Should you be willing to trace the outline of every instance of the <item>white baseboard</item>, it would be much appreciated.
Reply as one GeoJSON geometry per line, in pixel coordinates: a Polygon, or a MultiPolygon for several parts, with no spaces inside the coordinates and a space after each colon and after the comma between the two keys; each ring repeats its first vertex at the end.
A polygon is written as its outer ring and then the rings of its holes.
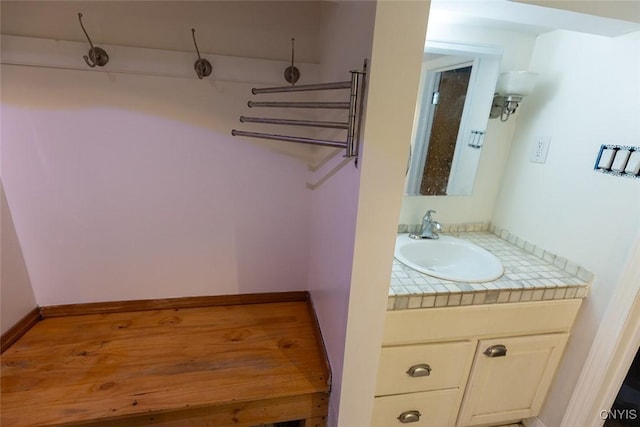
{"type": "Polygon", "coordinates": [[[537,417],[532,417],[534,418],[530,418],[523,420],[522,424],[523,423],[525,427],[546,427],[546,425],[537,417]]]}

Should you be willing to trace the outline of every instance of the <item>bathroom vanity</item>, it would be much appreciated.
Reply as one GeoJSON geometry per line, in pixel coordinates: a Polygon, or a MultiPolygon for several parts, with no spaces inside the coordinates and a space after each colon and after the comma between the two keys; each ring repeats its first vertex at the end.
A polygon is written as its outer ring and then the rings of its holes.
{"type": "Polygon", "coordinates": [[[558,366],[583,297],[587,294],[590,274],[564,259],[545,252],[515,237],[506,235],[506,240],[486,232],[456,234],[482,246],[497,256],[504,265],[505,274],[495,281],[482,283],[462,283],[433,278],[395,262],[384,332],[372,425],[378,427],[408,424],[414,426],[496,426],[518,421],[538,414],[558,366]]]}

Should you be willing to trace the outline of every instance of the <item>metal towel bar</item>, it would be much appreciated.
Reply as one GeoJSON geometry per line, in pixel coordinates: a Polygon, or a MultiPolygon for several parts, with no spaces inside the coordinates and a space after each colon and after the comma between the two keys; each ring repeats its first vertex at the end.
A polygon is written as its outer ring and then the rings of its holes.
{"type": "Polygon", "coordinates": [[[318,145],[341,148],[347,148],[346,142],[334,141],[299,137],[282,135],[240,131],[235,129],[231,131],[233,136],[241,136],[284,141],[307,144],[318,145]]]}
{"type": "Polygon", "coordinates": [[[267,88],[253,88],[251,92],[255,95],[260,94],[274,93],[289,92],[308,91],[327,90],[350,89],[352,82],[350,81],[345,81],[341,82],[335,82],[329,83],[313,84],[294,86],[287,86],[267,88]]]}
{"type": "Polygon", "coordinates": [[[350,102],[260,102],[248,101],[248,107],[267,107],[290,108],[310,108],[333,109],[350,109],[350,102]]]}
{"type": "Polygon", "coordinates": [[[255,123],[278,124],[283,125],[304,126],[339,129],[349,129],[349,122],[337,122],[321,121],[303,120],[283,119],[250,117],[244,116],[240,116],[240,123],[255,123]]]}
{"type": "Polygon", "coordinates": [[[233,129],[231,133],[235,136],[240,136],[323,146],[342,148],[346,150],[344,157],[350,158],[355,156],[357,167],[358,145],[359,135],[361,124],[365,86],[367,61],[365,60],[362,71],[351,71],[351,81],[345,81],[295,86],[288,86],[265,88],[252,88],[252,94],[256,95],[263,94],[287,92],[316,91],[350,89],[349,100],[345,102],[279,102],[263,101],[259,102],[251,101],[247,102],[249,107],[298,108],[327,109],[343,109],[348,110],[347,122],[333,121],[298,120],[288,119],[251,117],[241,116],[240,123],[255,123],[341,129],[346,131],[346,141],[335,141],[294,136],[245,131],[233,129]]]}

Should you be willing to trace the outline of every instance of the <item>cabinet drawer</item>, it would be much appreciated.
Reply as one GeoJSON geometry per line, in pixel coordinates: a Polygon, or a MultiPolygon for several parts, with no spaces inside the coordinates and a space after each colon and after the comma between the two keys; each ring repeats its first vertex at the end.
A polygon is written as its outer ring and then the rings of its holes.
{"type": "Polygon", "coordinates": [[[448,389],[435,391],[380,397],[374,399],[373,417],[371,427],[392,427],[397,426],[426,427],[449,427],[454,425],[460,400],[460,389],[448,389]],[[405,413],[405,423],[398,419],[405,413]],[[411,415],[411,411],[416,411],[419,416],[411,415]],[[407,422],[412,420],[416,422],[407,422]]]}
{"type": "Polygon", "coordinates": [[[382,348],[376,392],[376,396],[422,391],[462,387],[466,381],[475,347],[470,341],[448,343],[428,344],[382,348]]]}

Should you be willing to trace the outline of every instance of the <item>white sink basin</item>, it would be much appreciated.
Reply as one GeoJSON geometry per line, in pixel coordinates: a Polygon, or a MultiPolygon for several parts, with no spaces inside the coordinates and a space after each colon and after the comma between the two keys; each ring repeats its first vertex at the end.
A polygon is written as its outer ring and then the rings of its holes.
{"type": "Polygon", "coordinates": [[[394,257],[403,264],[415,270],[441,279],[465,282],[485,282],[494,280],[502,276],[504,271],[502,264],[492,253],[468,241],[454,237],[441,235],[439,239],[411,239],[408,234],[402,234],[397,237],[394,257]]]}

